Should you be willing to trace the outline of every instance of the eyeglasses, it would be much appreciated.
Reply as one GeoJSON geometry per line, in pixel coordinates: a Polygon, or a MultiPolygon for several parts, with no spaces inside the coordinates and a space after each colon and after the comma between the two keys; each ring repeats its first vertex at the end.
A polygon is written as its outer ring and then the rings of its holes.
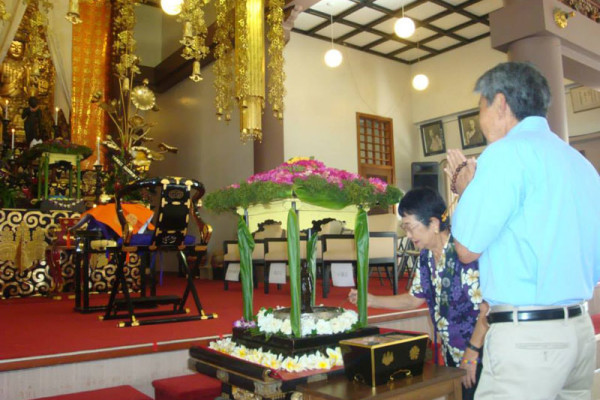
{"type": "Polygon", "coordinates": [[[405,223],[400,225],[402,229],[406,232],[411,233],[413,232],[422,226],[422,225],[416,223],[411,225],[409,225],[405,223]]]}

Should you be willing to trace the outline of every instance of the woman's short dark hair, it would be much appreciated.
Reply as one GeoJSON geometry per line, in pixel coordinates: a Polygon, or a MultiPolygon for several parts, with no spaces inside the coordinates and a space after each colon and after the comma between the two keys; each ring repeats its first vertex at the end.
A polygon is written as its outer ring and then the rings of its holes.
{"type": "Polygon", "coordinates": [[[403,196],[399,204],[398,212],[400,216],[404,217],[410,215],[412,215],[426,226],[430,226],[432,216],[440,221],[440,230],[445,230],[448,226],[448,219],[442,222],[442,216],[446,210],[446,204],[438,192],[428,188],[417,188],[409,191],[403,196]]]}
{"type": "Polygon", "coordinates": [[[546,117],[547,111],[551,101],[551,94],[548,82],[538,69],[529,63],[513,62],[508,62],[499,64],[482,75],[475,84],[475,91],[481,94],[490,105],[492,103],[496,94],[501,93],[505,96],[507,102],[512,112],[518,121],[530,116],[537,116],[546,117]]]}

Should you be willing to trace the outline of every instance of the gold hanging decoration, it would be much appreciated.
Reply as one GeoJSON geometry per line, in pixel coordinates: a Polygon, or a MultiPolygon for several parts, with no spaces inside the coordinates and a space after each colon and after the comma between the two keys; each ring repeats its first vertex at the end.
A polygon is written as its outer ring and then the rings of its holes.
{"type": "Polygon", "coordinates": [[[69,0],[69,8],[65,18],[74,25],[82,23],[82,19],[80,18],[79,7],[79,0],[69,0]]]}
{"type": "Polygon", "coordinates": [[[208,32],[204,18],[204,12],[203,8],[208,1],[201,0],[195,1],[188,0],[183,2],[181,12],[178,17],[178,21],[183,21],[183,37],[179,42],[184,46],[182,57],[187,60],[194,60],[192,73],[189,78],[194,82],[198,82],[202,80],[200,66],[200,62],[208,53],[209,49],[206,45],[206,36],[208,32]]]}
{"type": "Polygon", "coordinates": [[[233,107],[233,100],[234,88],[233,84],[234,78],[232,41],[233,35],[233,14],[228,6],[229,2],[226,0],[216,0],[215,6],[216,14],[216,27],[214,39],[216,43],[214,52],[215,60],[213,67],[215,78],[214,85],[216,93],[215,100],[216,113],[218,120],[230,121],[233,107]]]}
{"type": "Polygon", "coordinates": [[[268,90],[268,100],[271,105],[274,115],[277,119],[282,120],[283,116],[285,88],[284,89],[285,74],[283,68],[284,61],[283,56],[283,49],[285,44],[285,40],[283,26],[283,10],[284,0],[269,0],[269,13],[267,17],[268,27],[267,37],[269,41],[269,46],[268,50],[269,58],[268,69],[269,73],[268,90]]]}

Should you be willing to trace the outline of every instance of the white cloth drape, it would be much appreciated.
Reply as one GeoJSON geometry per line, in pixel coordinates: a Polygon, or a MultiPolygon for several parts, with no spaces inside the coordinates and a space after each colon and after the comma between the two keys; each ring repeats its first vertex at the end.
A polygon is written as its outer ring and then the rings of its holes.
{"type": "Polygon", "coordinates": [[[6,10],[11,16],[9,20],[0,23],[0,64],[6,56],[11,43],[13,40],[17,31],[26,9],[27,4],[21,0],[5,0],[6,10]]]}
{"type": "Polygon", "coordinates": [[[68,10],[68,0],[53,1],[53,7],[49,12],[48,18],[49,22],[48,33],[48,45],[54,67],[56,71],[56,79],[54,99],[55,106],[62,109],[68,122],[71,108],[72,78],[72,24],[65,17],[68,10]]]}

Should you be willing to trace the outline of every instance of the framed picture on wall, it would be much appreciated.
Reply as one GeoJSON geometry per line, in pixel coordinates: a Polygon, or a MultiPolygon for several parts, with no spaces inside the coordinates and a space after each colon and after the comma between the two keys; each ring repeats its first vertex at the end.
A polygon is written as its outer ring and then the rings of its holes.
{"type": "Polygon", "coordinates": [[[438,120],[433,122],[427,123],[420,126],[421,135],[423,147],[424,155],[427,156],[444,153],[446,150],[442,121],[438,120]]]}
{"type": "Polygon", "coordinates": [[[479,112],[474,112],[465,114],[458,117],[462,147],[464,149],[485,146],[487,143],[480,126],[479,121],[479,112]]]}

